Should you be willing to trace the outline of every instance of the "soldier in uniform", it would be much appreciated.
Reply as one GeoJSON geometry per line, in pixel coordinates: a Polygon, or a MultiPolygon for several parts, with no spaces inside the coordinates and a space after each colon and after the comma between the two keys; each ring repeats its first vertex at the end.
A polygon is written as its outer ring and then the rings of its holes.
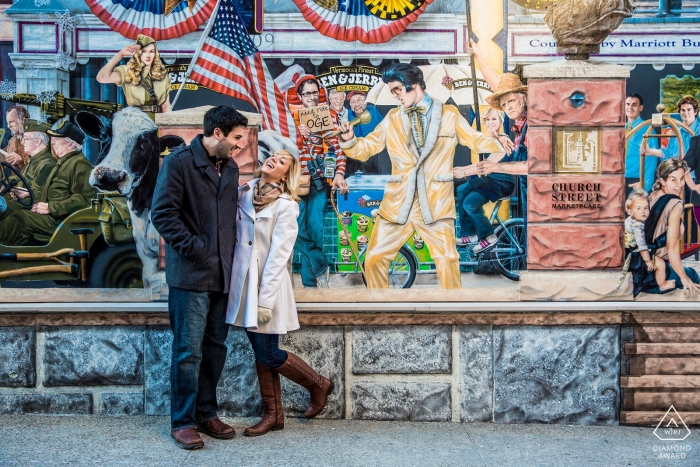
{"type": "Polygon", "coordinates": [[[0,244],[9,245],[23,245],[30,244],[35,234],[46,236],[50,236],[64,219],[78,210],[88,207],[95,191],[88,181],[92,166],[81,151],[85,136],[77,125],[65,121],[55,130],[47,130],[47,134],[51,137],[51,148],[58,161],[50,173],[37,203],[32,206],[31,210],[16,210],[0,223],[0,244]]]}
{"type": "Polygon", "coordinates": [[[3,149],[8,155],[0,154],[0,162],[6,162],[18,169],[21,170],[24,166],[28,157],[23,148],[22,139],[21,141],[24,120],[29,117],[29,111],[23,106],[19,105],[11,108],[6,112],[6,119],[8,127],[13,135],[8,142],[7,146],[3,149]]]}
{"type": "Polygon", "coordinates": [[[156,42],[153,38],[143,35],[139,35],[136,44],[126,46],[116,54],[99,72],[96,78],[98,82],[104,84],[113,83],[122,88],[128,106],[136,107],[154,117],[154,113],[167,112],[171,110],[169,99],[169,94],[171,86],[169,75],[161,61],[156,42]],[[122,59],[131,56],[127,65],[116,66],[122,59]]]}
{"type": "MultiPolygon", "coordinates": [[[[56,160],[51,153],[49,146],[49,138],[46,133],[50,128],[49,124],[30,119],[25,119],[23,127],[22,141],[25,152],[30,156],[21,172],[21,174],[30,189],[37,198],[41,193],[51,172],[56,165],[56,160]]],[[[23,189],[14,188],[4,196],[6,207],[4,211],[0,213],[0,220],[4,219],[18,209],[25,209],[30,210],[32,206],[26,206],[17,200],[29,198],[29,192],[23,189]]]]}

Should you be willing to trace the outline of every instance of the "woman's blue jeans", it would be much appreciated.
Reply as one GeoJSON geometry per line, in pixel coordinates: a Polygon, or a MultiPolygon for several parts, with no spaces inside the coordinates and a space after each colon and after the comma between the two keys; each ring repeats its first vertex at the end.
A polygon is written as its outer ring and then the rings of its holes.
{"type": "Polygon", "coordinates": [[[298,219],[298,235],[294,246],[301,255],[301,279],[304,287],[317,287],[317,277],[323,274],[328,266],[328,261],[323,250],[323,232],[325,209],[327,198],[326,190],[317,191],[312,182],[309,194],[301,197],[300,206],[300,213],[298,219]]]}
{"type": "Polygon", "coordinates": [[[494,232],[494,228],[489,219],[485,214],[483,206],[489,202],[487,198],[475,190],[468,181],[457,188],[457,204],[460,223],[460,235],[463,237],[476,235],[480,238],[484,238],[494,232]]]}
{"type": "Polygon", "coordinates": [[[279,348],[279,335],[275,334],[265,334],[253,332],[246,330],[246,333],[253,349],[256,360],[268,366],[273,369],[280,367],[287,359],[287,353],[279,348]]]}
{"type": "Polygon", "coordinates": [[[225,342],[229,327],[225,322],[228,294],[221,292],[202,292],[170,287],[168,300],[170,322],[173,333],[172,355],[170,376],[171,388],[171,426],[173,430],[195,427],[197,423],[203,422],[217,417],[218,402],[216,396],[216,388],[223,369],[227,353],[225,342]]]}

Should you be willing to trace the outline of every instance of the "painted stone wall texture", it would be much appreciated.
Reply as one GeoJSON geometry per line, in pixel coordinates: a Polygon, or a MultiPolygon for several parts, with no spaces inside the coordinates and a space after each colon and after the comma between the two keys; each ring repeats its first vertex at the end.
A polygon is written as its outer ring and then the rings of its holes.
{"type": "Polygon", "coordinates": [[[100,394],[99,398],[100,414],[111,416],[138,415],[143,415],[144,411],[144,394],[140,392],[138,393],[106,393],[100,394]]]}
{"type": "Polygon", "coordinates": [[[81,393],[57,394],[0,394],[0,414],[22,414],[26,413],[43,414],[66,414],[87,415],[92,413],[92,398],[91,394],[81,393]]]}
{"type": "Polygon", "coordinates": [[[465,326],[459,328],[461,379],[460,422],[486,422],[492,420],[493,398],[493,360],[492,356],[493,350],[492,326],[465,326]]]}
{"type": "Polygon", "coordinates": [[[147,327],[145,331],[144,362],[144,411],[146,415],[170,415],[170,367],[172,348],[172,333],[169,327],[161,326],[147,327]]]}
{"type": "Polygon", "coordinates": [[[624,222],[624,175],[533,175],[528,177],[528,223],[565,222],[579,223],[592,222],[624,222]],[[557,208],[564,205],[574,205],[578,207],[557,208]],[[600,188],[595,191],[591,187],[600,188]]]}
{"type": "Polygon", "coordinates": [[[417,383],[395,382],[388,383],[372,382],[359,382],[353,384],[351,389],[352,409],[352,419],[416,421],[451,421],[451,385],[447,383],[417,383]]]}
{"type": "MultiPolygon", "coordinates": [[[[289,333],[281,338],[280,347],[295,354],[304,360],[317,372],[331,379],[335,385],[334,391],[328,398],[326,407],[319,413],[318,418],[343,418],[345,405],[344,386],[344,335],[342,327],[322,327],[312,328],[308,327],[289,333]]],[[[285,377],[281,377],[283,406],[285,411],[285,416],[292,416],[303,417],[303,413],[308,405],[309,397],[308,391],[285,377]]]]}
{"type": "Polygon", "coordinates": [[[609,126],[624,125],[624,117],[625,83],[624,79],[610,80],[581,79],[577,80],[547,80],[529,79],[528,84],[528,122],[530,126],[609,126]],[[583,106],[577,108],[572,105],[569,98],[576,91],[583,93],[585,97],[585,102],[583,106]]]}
{"type": "Polygon", "coordinates": [[[601,128],[601,163],[600,172],[606,174],[624,174],[624,169],[623,162],[625,158],[625,133],[624,127],[619,128],[601,128]]]}
{"type": "Polygon", "coordinates": [[[367,326],[354,328],[352,336],[352,370],[354,374],[399,374],[422,373],[451,373],[451,326],[367,326]]]}
{"type": "Polygon", "coordinates": [[[619,364],[620,354],[618,326],[579,326],[561,327],[543,326],[521,327],[504,326],[494,329],[494,421],[505,423],[519,423],[534,422],[578,424],[613,424],[617,421],[619,406],[619,364]]]}
{"type": "Polygon", "coordinates": [[[552,172],[552,127],[529,127],[527,135],[528,141],[528,174],[540,173],[544,173],[548,174],[552,172]]]}
{"type": "Polygon", "coordinates": [[[36,383],[35,352],[36,333],[33,327],[4,327],[0,329],[0,387],[34,387],[36,383]]]}
{"type": "Polygon", "coordinates": [[[74,327],[48,327],[45,336],[45,386],[88,386],[111,385],[143,385],[143,327],[119,327],[78,328],[74,327]]]}
{"type": "Polygon", "coordinates": [[[565,270],[621,268],[624,261],[624,252],[622,241],[624,230],[623,225],[611,225],[579,224],[553,224],[534,224],[528,225],[528,269],[561,269],[565,270]]]}

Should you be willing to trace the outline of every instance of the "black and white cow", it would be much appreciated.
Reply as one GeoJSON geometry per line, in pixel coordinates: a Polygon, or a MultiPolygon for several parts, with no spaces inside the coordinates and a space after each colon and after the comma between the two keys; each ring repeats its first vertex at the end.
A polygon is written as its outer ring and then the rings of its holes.
{"type": "MultiPolygon", "coordinates": [[[[143,264],[143,279],[145,288],[163,285],[153,276],[158,272],[159,236],[151,222],[150,215],[151,203],[160,166],[160,154],[167,149],[171,149],[185,143],[181,137],[172,135],[158,137],[156,125],[147,114],[136,108],[130,107],[114,114],[111,124],[111,145],[91,173],[89,181],[92,186],[103,192],[119,192],[127,198],[130,211],[134,238],[139,256],[143,264]]],[[[86,115],[78,122],[88,136],[95,138],[101,135],[103,142],[106,129],[99,119],[90,121],[86,115]]]]}

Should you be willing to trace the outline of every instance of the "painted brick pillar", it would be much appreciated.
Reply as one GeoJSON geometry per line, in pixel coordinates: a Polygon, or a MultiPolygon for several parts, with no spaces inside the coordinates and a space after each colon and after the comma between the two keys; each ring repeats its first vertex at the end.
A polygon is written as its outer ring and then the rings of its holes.
{"type": "Polygon", "coordinates": [[[562,61],[526,66],[523,74],[528,80],[528,250],[528,267],[529,271],[550,270],[600,271],[622,268],[624,261],[624,198],[625,80],[629,75],[629,67],[583,61],[562,61]]]}

